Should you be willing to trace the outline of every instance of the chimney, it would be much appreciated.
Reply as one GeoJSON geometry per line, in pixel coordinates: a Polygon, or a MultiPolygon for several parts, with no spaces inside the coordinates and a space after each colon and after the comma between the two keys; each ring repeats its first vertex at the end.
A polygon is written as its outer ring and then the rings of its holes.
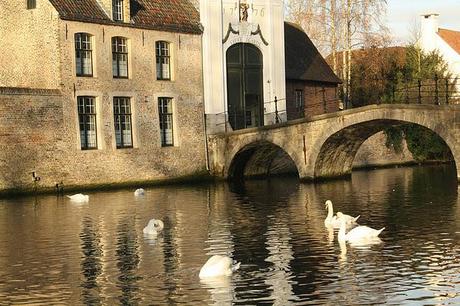
{"type": "Polygon", "coordinates": [[[425,14],[422,15],[420,32],[420,36],[418,42],[419,47],[426,52],[430,52],[436,49],[437,47],[438,18],[439,14],[425,14]]]}
{"type": "Polygon", "coordinates": [[[426,14],[422,15],[421,25],[421,29],[422,33],[433,33],[433,34],[438,32],[438,20],[439,14],[433,13],[431,14],[426,14]]]}

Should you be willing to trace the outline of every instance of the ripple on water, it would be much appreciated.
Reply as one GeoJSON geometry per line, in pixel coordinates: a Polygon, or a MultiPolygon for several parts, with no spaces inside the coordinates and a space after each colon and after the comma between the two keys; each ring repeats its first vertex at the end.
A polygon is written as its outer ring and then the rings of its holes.
{"type": "Polygon", "coordinates": [[[144,198],[135,198],[132,190],[90,194],[90,203],[75,206],[66,199],[49,197],[0,200],[0,304],[92,304],[223,305],[273,304],[277,305],[358,304],[460,304],[460,238],[458,228],[460,212],[456,181],[452,184],[443,167],[392,169],[354,173],[351,181],[328,182],[314,185],[302,184],[288,178],[247,182],[243,188],[222,184],[217,184],[147,189],[144,198]],[[326,231],[323,222],[325,217],[324,202],[331,198],[336,209],[352,215],[361,215],[359,222],[376,228],[385,227],[380,244],[368,246],[341,245],[337,241],[337,231],[326,231]],[[198,279],[199,269],[212,254],[228,254],[241,263],[241,268],[230,277],[219,281],[203,282],[198,279]],[[152,217],[163,220],[166,228],[156,237],[146,237],[141,231],[152,217]]]}

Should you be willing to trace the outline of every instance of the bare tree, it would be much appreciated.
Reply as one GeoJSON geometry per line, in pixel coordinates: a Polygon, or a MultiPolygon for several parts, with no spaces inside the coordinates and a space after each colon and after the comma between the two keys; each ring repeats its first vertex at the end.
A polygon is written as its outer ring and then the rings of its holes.
{"type": "Polygon", "coordinates": [[[385,45],[389,41],[388,29],[384,24],[383,20],[386,12],[386,0],[290,0],[287,6],[288,18],[301,25],[323,55],[331,54],[332,58],[334,72],[339,75],[337,53],[342,51],[341,75],[344,82],[344,98],[349,99],[349,90],[352,66],[352,50],[358,48],[373,47],[385,45]]]}

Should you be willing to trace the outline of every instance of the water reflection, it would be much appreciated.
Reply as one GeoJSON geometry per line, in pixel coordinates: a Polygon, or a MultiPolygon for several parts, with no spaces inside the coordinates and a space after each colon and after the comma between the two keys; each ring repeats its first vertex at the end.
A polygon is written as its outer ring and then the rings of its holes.
{"type": "Polygon", "coordinates": [[[266,242],[267,246],[266,247],[270,255],[265,260],[273,265],[270,272],[268,274],[265,282],[269,285],[272,293],[271,298],[273,305],[287,305],[293,298],[293,289],[292,287],[290,262],[294,259],[293,252],[291,248],[291,234],[288,226],[287,225],[288,220],[279,215],[274,218],[270,218],[269,228],[266,234],[267,238],[266,242]]]}
{"type": "Polygon", "coordinates": [[[134,228],[133,219],[122,219],[118,225],[117,238],[116,256],[119,273],[117,287],[120,289],[121,293],[119,300],[122,305],[131,305],[139,303],[139,296],[137,295],[139,290],[138,282],[143,278],[138,275],[138,267],[140,259],[138,251],[138,242],[137,235],[134,228]]]}
{"type": "Polygon", "coordinates": [[[80,233],[81,247],[83,255],[81,264],[82,274],[84,279],[81,285],[82,289],[82,302],[87,305],[101,305],[100,292],[101,289],[98,283],[98,278],[102,271],[102,266],[101,259],[102,253],[101,236],[94,222],[91,218],[87,217],[83,219],[82,228],[82,232],[80,233]]]}
{"type": "Polygon", "coordinates": [[[206,288],[210,294],[211,299],[214,305],[232,305],[232,303],[235,299],[234,289],[234,285],[231,277],[223,276],[219,277],[209,278],[204,279],[200,279],[200,282],[204,288],[206,288]]]}
{"type": "Polygon", "coordinates": [[[301,184],[295,179],[285,178],[262,181],[248,181],[243,185],[229,185],[222,183],[188,186],[160,187],[148,190],[142,199],[135,198],[131,190],[92,194],[90,204],[74,206],[68,201],[54,197],[39,197],[40,205],[34,205],[34,198],[0,201],[0,304],[108,304],[197,305],[300,304],[305,305],[330,304],[460,304],[460,209],[455,169],[448,166],[354,172],[352,180],[327,182],[319,184],[301,184]],[[336,231],[329,230],[323,225],[326,214],[323,203],[328,199],[332,200],[336,209],[351,215],[362,215],[358,223],[376,228],[386,227],[379,244],[360,246],[338,243],[336,231]],[[229,255],[241,263],[240,269],[230,277],[211,281],[199,281],[198,270],[212,254],[229,255]],[[163,232],[154,240],[143,237],[142,229],[151,218],[163,219],[165,226],[163,232]]]}

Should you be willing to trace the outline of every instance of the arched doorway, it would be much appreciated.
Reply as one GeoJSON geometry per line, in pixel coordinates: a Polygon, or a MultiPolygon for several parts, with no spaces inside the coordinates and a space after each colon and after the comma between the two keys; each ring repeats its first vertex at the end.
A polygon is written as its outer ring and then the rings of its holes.
{"type": "Polygon", "coordinates": [[[239,43],[232,46],[228,49],[226,54],[227,66],[227,84],[228,110],[229,121],[234,131],[235,130],[264,125],[263,118],[264,113],[263,108],[263,56],[259,49],[253,45],[245,43],[239,43]]]}

